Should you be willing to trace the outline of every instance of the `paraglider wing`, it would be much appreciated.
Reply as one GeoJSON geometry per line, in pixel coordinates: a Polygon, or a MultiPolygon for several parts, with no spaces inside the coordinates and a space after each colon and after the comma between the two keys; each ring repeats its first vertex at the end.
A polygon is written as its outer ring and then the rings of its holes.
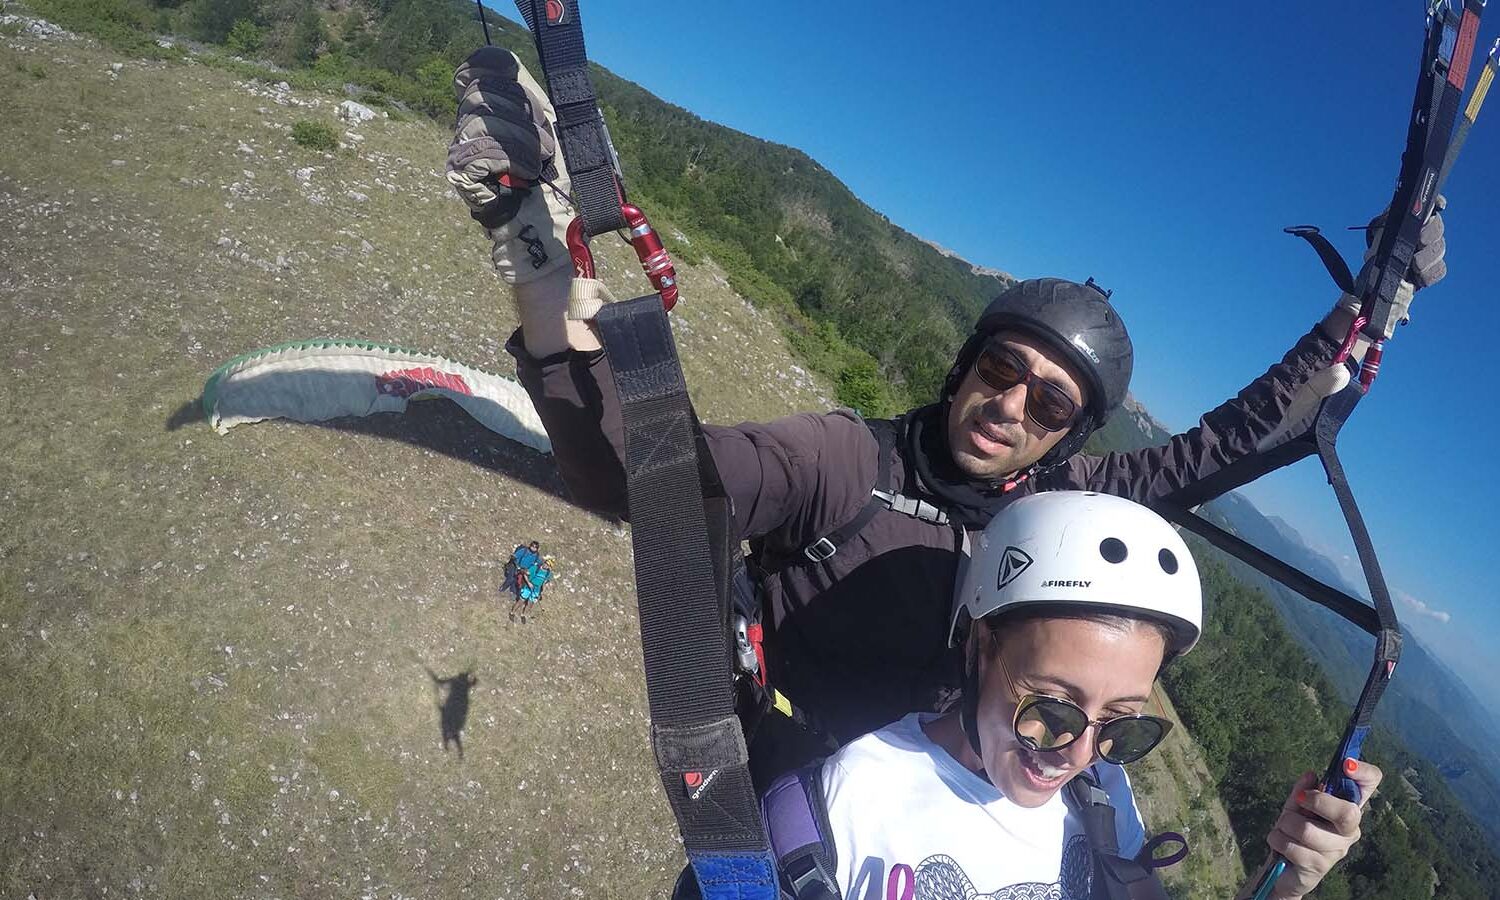
{"type": "Polygon", "coordinates": [[[550,453],[550,443],[529,397],[515,380],[479,370],[440,356],[384,345],[350,340],[320,339],[279,345],[239,356],[216,369],[204,387],[202,405],[209,423],[221,434],[238,425],[279,417],[307,423],[384,412],[404,412],[412,399],[443,397],[453,401],[489,430],[539,451],[550,453]]]}

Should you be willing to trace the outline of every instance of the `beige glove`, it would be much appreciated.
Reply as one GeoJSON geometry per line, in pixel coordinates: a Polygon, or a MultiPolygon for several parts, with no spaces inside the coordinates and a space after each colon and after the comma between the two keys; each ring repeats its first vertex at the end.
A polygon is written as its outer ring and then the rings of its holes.
{"type": "MultiPolygon", "coordinates": [[[[1440,212],[1435,212],[1422,227],[1418,243],[1405,279],[1400,283],[1392,304],[1392,312],[1384,333],[1384,338],[1390,338],[1396,325],[1409,321],[1409,307],[1416,291],[1437,283],[1446,275],[1444,227],[1440,212]]],[[[1342,341],[1360,306],[1360,299],[1348,293],[1341,295],[1334,308],[1323,322],[1324,333],[1336,341],[1342,341]]],[[[1383,213],[1370,221],[1366,231],[1367,241],[1366,264],[1373,257],[1382,235],[1385,217],[1383,213]]],[[[1368,341],[1362,337],[1354,354],[1361,359],[1368,341]]],[[[1444,199],[1439,197],[1437,210],[1444,208],[1444,199]]]]}
{"type": "Polygon", "coordinates": [[[458,102],[458,125],[447,159],[447,178],[492,242],[492,258],[495,269],[506,282],[517,287],[544,280],[560,280],[559,272],[571,272],[571,261],[565,245],[566,229],[575,212],[568,197],[570,184],[562,155],[558,153],[552,123],[556,115],[545,93],[510,51],[488,46],[475,51],[455,72],[454,84],[458,102]],[[542,181],[550,165],[556,170],[556,177],[542,181]]]}

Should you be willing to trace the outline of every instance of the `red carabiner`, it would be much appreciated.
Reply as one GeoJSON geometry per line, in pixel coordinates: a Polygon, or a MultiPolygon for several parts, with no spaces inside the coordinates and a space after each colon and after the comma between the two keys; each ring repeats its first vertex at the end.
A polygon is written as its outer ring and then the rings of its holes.
{"type": "Polygon", "coordinates": [[[566,231],[566,244],[574,266],[575,277],[595,279],[595,268],[584,227],[584,220],[580,215],[571,221],[566,231]]]}
{"type": "Polygon", "coordinates": [[[668,312],[674,307],[678,297],[675,268],[670,257],[656,233],[641,210],[633,205],[625,204],[621,208],[629,229],[629,240],[650,283],[661,295],[664,307],[668,312]]]}
{"type": "MultiPolygon", "coordinates": [[[[650,283],[660,293],[664,308],[669,312],[675,305],[679,296],[674,265],[668,253],[642,211],[633,205],[626,204],[620,207],[629,229],[629,241],[635,252],[650,283]]],[[[576,277],[595,279],[595,267],[581,215],[571,221],[566,232],[566,244],[573,263],[576,277]]]]}

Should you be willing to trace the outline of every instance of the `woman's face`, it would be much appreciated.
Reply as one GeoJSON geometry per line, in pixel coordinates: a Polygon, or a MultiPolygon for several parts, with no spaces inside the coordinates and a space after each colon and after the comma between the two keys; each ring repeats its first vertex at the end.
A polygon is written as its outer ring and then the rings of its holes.
{"type": "Polygon", "coordinates": [[[1002,627],[997,648],[988,624],[978,621],[971,635],[980,665],[978,721],[984,768],[993,783],[1012,801],[1025,808],[1042,806],[1068,781],[1097,761],[1095,746],[1097,727],[1091,724],[1079,740],[1059,751],[1032,751],[1019,744],[1012,729],[1018,697],[1040,694],[1072,701],[1086,712],[1091,720],[1105,720],[1142,711],[1166,652],[1163,637],[1157,629],[1139,623],[1124,629],[1084,619],[1035,619],[1002,627]]]}

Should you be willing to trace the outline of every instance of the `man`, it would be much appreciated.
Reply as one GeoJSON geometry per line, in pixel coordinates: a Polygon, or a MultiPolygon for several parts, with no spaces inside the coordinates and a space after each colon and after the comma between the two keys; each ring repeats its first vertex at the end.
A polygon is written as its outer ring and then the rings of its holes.
{"type": "MultiPolygon", "coordinates": [[[[704,425],[706,443],[728,492],[742,536],[753,545],[764,592],[769,677],[842,742],[914,711],[940,709],[960,682],[960,659],[946,647],[946,614],[964,529],[979,530],[1013,499],[1038,490],[1096,490],[1148,503],[1242,458],[1278,426],[1298,386],[1330,362],[1358,304],[1347,296],[1279,362],[1190,430],[1153,449],[1095,457],[1078,454],[1085,441],[1126,396],[1133,360],[1132,344],[1105,291],[1089,282],[1039,279],[1019,283],[992,301],[957,356],[938,399],[891,422],[864,422],[847,410],[727,427],[704,425]]],[[[613,515],[626,516],[620,409],[610,369],[588,320],[605,294],[596,281],[574,278],[562,238],[571,215],[562,158],[553,152],[550,104],[526,71],[506,51],[484,47],[456,72],[460,125],[449,155],[448,177],[491,239],[494,266],[513,288],[522,326],[507,347],[551,437],[558,467],[578,503],[613,515]],[[539,185],[550,161],[558,176],[539,185]]],[[[1412,269],[1414,286],[1427,286],[1444,275],[1441,219],[1432,219],[1412,269]]],[[[772,733],[751,749],[761,776],[816,751],[772,733]]],[[[1403,317],[1412,291],[1403,291],[1394,321],[1403,317]]]]}

